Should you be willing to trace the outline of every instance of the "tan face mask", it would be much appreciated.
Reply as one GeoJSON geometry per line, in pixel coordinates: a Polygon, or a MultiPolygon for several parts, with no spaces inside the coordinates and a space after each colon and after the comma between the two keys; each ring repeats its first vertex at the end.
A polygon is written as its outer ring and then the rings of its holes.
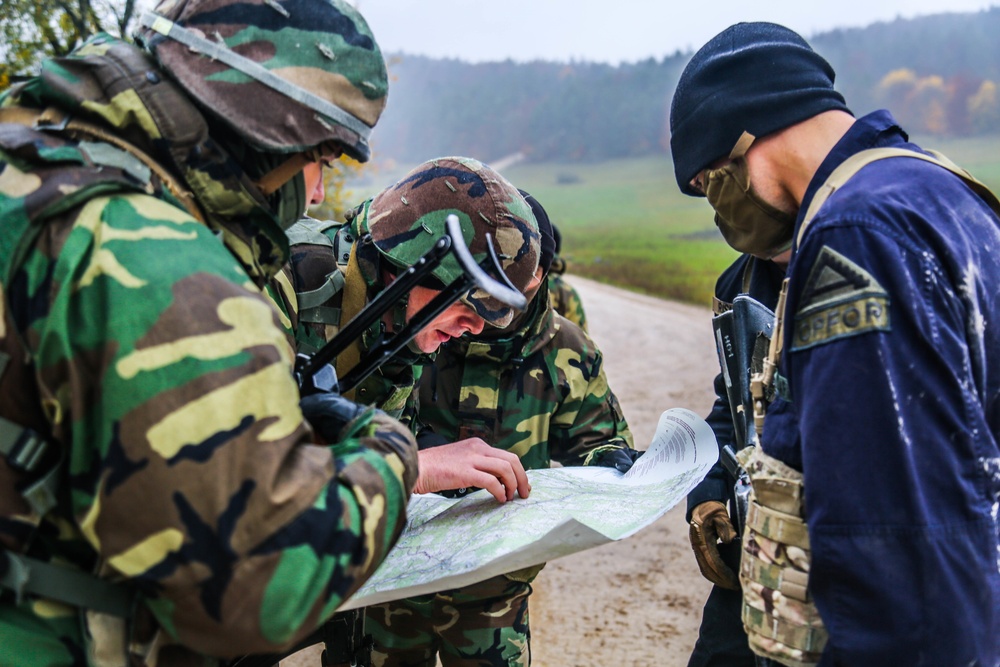
{"type": "Polygon", "coordinates": [[[704,192],[716,213],[715,221],[728,244],[741,252],[769,258],[788,248],[791,241],[796,216],[779,210],[759,197],[751,185],[745,155],[754,137],[745,131],[729,156],[730,163],[718,169],[708,170],[705,177],[704,192]]]}

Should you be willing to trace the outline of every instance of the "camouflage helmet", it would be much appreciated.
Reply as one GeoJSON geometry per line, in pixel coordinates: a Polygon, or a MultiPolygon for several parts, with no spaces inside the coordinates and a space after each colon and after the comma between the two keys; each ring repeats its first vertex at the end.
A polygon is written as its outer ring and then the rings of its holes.
{"type": "Polygon", "coordinates": [[[345,0],[161,0],[154,10],[142,15],[139,38],[164,68],[193,98],[258,151],[286,154],[310,151],[331,142],[362,163],[370,157],[368,138],[386,103],[388,81],[384,59],[363,17],[345,0]]]}
{"type": "MultiPolygon", "coordinates": [[[[457,215],[461,223],[464,238],[475,259],[480,262],[488,256],[488,242],[492,244],[505,275],[514,287],[523,293],[530,284],[539,262],[540,240],[537,223],[528,204],[515,187],[494,170],[474,159],[462,157],[444,157],[425,162],[411,171],[398,182],[381,192],[362,207],[358,220],[361,233],[368,232],[381,255],[397,267],[409,267],[446,232],[446,219],[449,214],[457,215]]],[[[492,326],[504,327],[513,319],[513,309],[475,288],[462,299],[492,326]]],[[[462,274],[457,260],[451,254],[433,271],[433,276],[445,286],[462,274]]]]}

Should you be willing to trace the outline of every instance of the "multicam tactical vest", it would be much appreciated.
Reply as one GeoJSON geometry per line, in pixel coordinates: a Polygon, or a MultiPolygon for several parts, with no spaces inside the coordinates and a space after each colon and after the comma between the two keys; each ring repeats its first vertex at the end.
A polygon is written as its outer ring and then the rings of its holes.
{"type": "MultiPolygon", "coordinates": [[[[750,478],[752,488],[742,543],[742,556],[739,575],[743,591],[742,617],[752,651],[758,655],[792,667],[808,667],[818,663],[829,637],[808,588],[811,555],[805,510],[804,479],[802,473],[768,455],[759,447],[750,447],[740,451],[736,457],[750,478]]],[[[900,148],[876,148],[859,152],[843,162],[817,191],[804,215],[795,243],[800,246],[806,230],[826,200],[863,167],[877,160],[894,157],[916,158],[936,164],[958,176],[1000,216],[1000,202],[987,187],[939,153],[928,155],[900,148]]],[[[776,371],[781,357],[785,303],[788,283],[785,279],[776,309],[774,332],[763,372],[753,377],[755,427],[759,440],[763,433],[768,394],[778,379],[776,371]]]]}

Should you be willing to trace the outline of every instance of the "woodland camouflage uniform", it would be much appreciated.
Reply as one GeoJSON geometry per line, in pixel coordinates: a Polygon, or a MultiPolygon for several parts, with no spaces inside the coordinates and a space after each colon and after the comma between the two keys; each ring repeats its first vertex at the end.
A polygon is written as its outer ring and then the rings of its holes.
{"type": "Polygon", "coordinates": [[[553,260],[548,276],[548,286],[550,302],[557,313],[577,325],[584,331],[588,332],[586,317],[582,302],[576,289],[565,280],[566,262],[563,258],[557,256],[553,260]]]}
{"type": "MultiPolygon", "coordinates": [[[[4,430],[29,426],[51,444],[36,463],[0,455],[0,554],[24,554],[80,574],[92,572],[128,587],[124,617],[85,611],[48,598],[0,589],[0,664],[17,665],[213,664],[208,657],[277,651],[308,634],[373,573],[403,528],[405,507],[417,474],[414,442],[398,422],[373,414],[333,447],[317,446],[300,410],[289,345],[277,313],[261,291],[288,256],[282,224],[305,197],[301,173],[267,201],[251,181],[284,155],[333,141],[363,160],[369,151],[364,136],[152,31],[143,35],[156,58],[132,45],[99,35],[68,57],[45,63],[41,76],[5,95],[0,112],[0,370],[0,409],[4,430]],[[211,115],[218,91],[255,100],[259,109],[221,109],[248,137],[211,115]],[[52,504],[29,491],[49,471],[55,476],[52,504]],[[175,75],[204,67],[196,85],[175,75]],[[268,130],[276,117],[285,120],[279,131],[268,130]]],[[[264,63],[270,71],[305,76],[313,94],[329,99],[331,89],[365,126],[373,126],[384,104],[386,79],[383,60],[363,20],[345,3],[191,1],[162,4],[156,11],[214,37],[215,42],[264,63]]]]}
{"type": "Polygon", "coordinates": [[[563,278],[567,268],[567,261],[560,255],[562,244],[561,233],[556,225],[550,222],[554,244],[554,254],[547,276],[549,295],[552,305],[556,312],[577,325],[586,332],[587,328],[586,318],[581,299],[575,288],[563,278]]]}
{"type": "MultiPolygon", "coordinates": [[[[304,219],[290,229],[293,279],[300,310],[296,335],[300,351],[316,349],[333,336],[353,315],[386,287],[386,276],[415,263],[445,232],[446,216],[453,213],[459,217],[464,237],[475,260],[482,261],[487,257],[487,242],[492,243],[508,281],[520,291],[526,288],[537,266],[539,254],[539,235],[531,209],[513,186],[491,168],[469,157],[442,157],[421,164],[396,183],[348,213],[348,223],[304,219]]],[[[413,391],[428,356],[415,349],[406,349],[359,385],[353,396],[358,402],[377,407],[416,429],[416,396],[413,391]]],[[[405,304],[392,310],[392,326],[376,321],[359,341],[337,359],[337,372],[342,376],[381,338],[405,325],[405,304]]],[[[513,310],[477,289],[461,298],[492,326],[505,326],[514,316],[513,310]]],[[[427,286],[440,290],[460,275],[461,269],[451,254],[434,270],[427,286]]]]}
{"type": "MultiPolygon", "coordinates": [[[[425,370],[419,386],[420,420],[447,443],[476,436],[496,447],[517,453],[525,469],[548,468],[552,460],[570,466],[590,464],[607,450],[633,447],[633,439],[616,398],[609,388],[600,351],[586,332],[553,311],[544,280],[525,313],[507,329],[490,331],[475,337],[464,336],[443,346],[432,365],[425,370]]],[[[366,628],[375,637],[374,665],[434,665],[434,656],[439,650],[443,665],[526,665],[530,662],[528,615],[529,584],[542,566],[537,566],[458,589],[369,607],[366,628]]]]}

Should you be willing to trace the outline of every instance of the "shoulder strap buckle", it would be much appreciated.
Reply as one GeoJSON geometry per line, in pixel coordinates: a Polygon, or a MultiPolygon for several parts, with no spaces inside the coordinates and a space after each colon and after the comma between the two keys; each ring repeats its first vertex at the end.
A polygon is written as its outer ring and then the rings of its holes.
{"type": "Polygon", "coordinates": [[[50,443],[31,428],[23,427],[0,416],[0,452],[6,459],[9,466],[18,472],[33,473],[44,459],[50,443]]]}

